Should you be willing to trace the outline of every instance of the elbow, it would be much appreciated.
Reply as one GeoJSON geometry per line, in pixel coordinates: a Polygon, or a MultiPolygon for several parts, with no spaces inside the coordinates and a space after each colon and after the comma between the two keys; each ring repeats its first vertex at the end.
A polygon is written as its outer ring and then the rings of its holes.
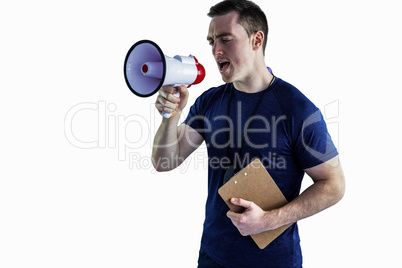
{"type": "Polygon", "coordinates": [[[173,169],[168,169],[160,167],[161,166],[154,165],[154,166],[155,171],[159,172],[157,173],[170,171],[173,169]]]}
{"type": "Polygon", "coordinates": [[[163,168],[162,164],[161,166],[161,162],[160,159],[155,159],[157,158],[152,157],[152,162],[154,169],[158,172],[164,172],[169,171],[165,169],[167,168],[163,168]]]}
{"type": "Polygon", "coordinates": [[[159,166],[154,163],[154,161],[151,162],[153,162],[153,166],[155,170],[155,171],[159,172],[163,172],[164,170],[159,166]]]}
{"type": "Polygon", "coordinates": [[[341,175],[340,175],[337,181],[335,188],[333,192],[334,204],[339,202],[340,201],[341,201],[345,194],[346,188],[345,178],[343,174],[341,175]]]}
{"type": "Polygon", "coordinates": [[[327,208],[332,206],[336,204],[340,201],[341,201],[345,194],[345,179],[343,175],[338,175],[340,176],[333,177],[329,180],[322,181],[323,185],[324,185],[322,189],[323,190],[322,194],[326,200],[326,206],[327,208]]]}
{"type": "Polygon", "coordinates": [[[152,153],[151,159],[153,167],[154,167],[155,171],[159,172],[163,172],[168,170],[164,169],[163,160],[162,162],[163,157],[159,156],[154,150],[152,153]]]}
{"type": "Polygon", "coordinates": [[[154,169],[158,172],[165,172],[170,171],[176,168],[178,166],[176,165],[175,165],[174,161],[170,161],[170,160],[163,157],[161,157],[157,158],[153,156],[152,158],[152,162],[154,169]]]}

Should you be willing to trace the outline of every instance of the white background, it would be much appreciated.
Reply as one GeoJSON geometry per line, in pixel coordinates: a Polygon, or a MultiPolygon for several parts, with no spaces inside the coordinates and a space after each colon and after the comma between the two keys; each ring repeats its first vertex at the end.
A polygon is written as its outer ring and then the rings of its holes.
{"type": "MultiPolygon", "coordinates": [[[[132,94],[124,83],[123,62],[129,47],[140,39],[152,39],[170,56],[194,54],[206,68],[207,76],[202,84],[191,88],[190,105],[204,90],[222,83],[206,39],[210,19],[206,15],[210,6],[219,1],[118,1],[10,1],[0,4],[1,41],[0,46],[0,156],[0,267],[196,267],[207,191],[206,149],[201,147],[180,169],[167,173],[155,173],[150,164],[151,143],[160,119],[153,107],[154,97],[143,99],[132,94]]],[[[277,76],[295,85],[324,112],[332,134],[338,146],[347,181],[346,195],[339,204],[315,216],[299,222],[305,267],[395,267],[399,265],[401,232],[399,228],[401,163],[400,121],[401,111],[401,30],[400,3],[391,0],[373,1],[258,1],[268,18],[270,28],[266,60],[277,76]]],[[[310,179],[306,178],[304,187],[308,187],[310,179]]]]}

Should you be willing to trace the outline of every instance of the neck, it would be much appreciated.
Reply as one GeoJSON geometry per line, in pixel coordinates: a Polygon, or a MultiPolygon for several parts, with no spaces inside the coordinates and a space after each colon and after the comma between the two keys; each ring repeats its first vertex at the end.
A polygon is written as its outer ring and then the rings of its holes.
{"type": "Polygon", "coordinates": [[[267,68],[264,63],[264,65],[260,65],[260,67],[255,70],[247,77],[241,81],[234,81],[233,84],[237,90],[247,93],[256,93],[264,90],[267,89],[271,82],[273,78],[273,75],[269,72],[267,68]]]}

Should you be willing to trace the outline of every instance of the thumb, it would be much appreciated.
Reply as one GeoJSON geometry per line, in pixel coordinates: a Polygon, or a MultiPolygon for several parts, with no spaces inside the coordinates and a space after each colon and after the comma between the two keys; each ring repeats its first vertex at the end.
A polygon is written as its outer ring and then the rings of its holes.
{"type": "Polygon", "coordinates": [[[243,207],[247,209],[247,208],[251,208],[251,207],[253,204],[253,202],[249,201],[239,198],[232,198],[231,201],[232,204],[243,207]]]}
{"type": "Polygon", "coordinates": [[[178,107],[181,110],[186,106],[188,98],[189,98],[189,92],[186,86],[184,85],[182,85],[178,87],[177,88],[180,93],[180,101],[178,107]]]}

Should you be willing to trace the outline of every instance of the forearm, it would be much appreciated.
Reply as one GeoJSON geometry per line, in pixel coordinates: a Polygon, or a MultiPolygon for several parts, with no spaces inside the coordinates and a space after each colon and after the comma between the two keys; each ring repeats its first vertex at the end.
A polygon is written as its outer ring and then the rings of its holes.
{"type": "Polygon", "coordinates": [[[178,139],[178,129],[177,125],[179,116],[168,119],[163,119],[161,124],[155,136],[153,145],[152,158],[153,164],[156,170],[161,171],[166,171],[171,170],[177,167],[182,162],[179,162],[180,158],[180,149],[178,139]]]}
{"type": "Polygon", "coordinates": [[[309,187],[296,198],[284,206],[273,211],[266,212],[267,222],[267,227],[270,227],[269,221],[273,221],[273,227],[279,227],[288,224],[293,223],[316,214],[333,205],[342,199],[345,191],[345,178],[338,155],[326,162],[314,167],[305,170],[308,175],[313,179],[314,184],[309,187]]]}
{"type": "Polygon", "coordinates": [[[313,215],[329,207],[339,201],[343,195],[343,188],[342,183],[338,184],[327,181],[318,181],[307,189],[298,197],[281,208],[269,211],[264,211],[252,202],[238,198],[232,198],[231,202],[236,205],[244,207],[245,209],[243,213],[236,213],[232,211],[228,211],[227,215],[243,236],[247,235],[256,234],[266,231],[273,230],[286,225],[291,224],[305,218],[313,215]]]}
{"type": "Polygon", "coordinates": [[[269,218],[274,222],[274,226],[279,227],[291,223],[293,223],[316,214],[337,203],[343,196],[344,191],[343,186],[332,181],[321,180],[316,182],[308,188],[295,199],[284,206],[271,212],[272,213],[269,218]]]}

